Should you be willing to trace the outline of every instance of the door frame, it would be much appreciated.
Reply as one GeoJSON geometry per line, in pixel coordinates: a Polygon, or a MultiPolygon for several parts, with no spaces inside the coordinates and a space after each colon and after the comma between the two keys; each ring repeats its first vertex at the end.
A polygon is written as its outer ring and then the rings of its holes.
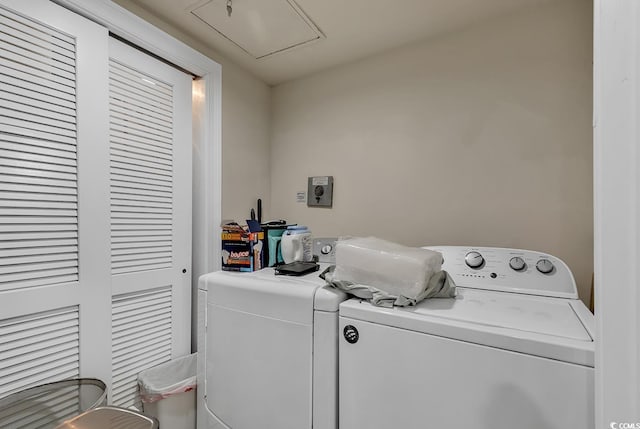
{"type": "Polygon", "coordinates": [[[640,265],[638,261],[640,254],[640,142],[640,30],[640,6],[636,0],[594,0],[594,231],[594,251],[596,338],[596,355],[595,360],[596,428],[618,428],[620,423],[640,424],[640,319],[638,311],[640,307],[640,265]]]}
{"type": "MultiPolygon", "coordinates": [[[[196,303],[198,278],[203,274],[220,269],[221,253],[220,233],[222,192],[221,160],[222,156],[222,110],[222,66],[216,62],[118,5],[109,0],[51,0],[58,4],[104,26],[113,34],[170,62],[199,77],[194,83],[193,94],[194,119],[193,124],[193,163],[192,286],[192,310],[198,309],[196,303]]],[[[192,351],[197,349],[196,317],[192,317],[192,351]]]]}

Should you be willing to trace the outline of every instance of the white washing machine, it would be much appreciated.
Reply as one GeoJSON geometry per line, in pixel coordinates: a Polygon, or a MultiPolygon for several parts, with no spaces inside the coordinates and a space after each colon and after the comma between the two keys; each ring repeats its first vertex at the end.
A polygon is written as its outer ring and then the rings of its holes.
{"type": "Polygon", "coordinates": [[[216,272],[202,276],[199,281],[198,396],[198,429],[335,429],[337,425],[337,349],[338,305],[347,298],[344,293],[326,286],[326,282],[319,278],[320,271],[298,277],[276,276],[272,267],[251,273],[216,272]]]}
{"type": "Polygon", "coordinates": [[[444,266],[459,287],[456,299],[430,299],[408,308],[380,308],[363,301],[353,299],[340,304],[339,386],[340,429],[440,429],[444,428],[503,429],[539,429],[594,428],[594,317],[579,299],[572,273],[562,261],[550,255],[531,251],[491,248],[431,247],[443,253],[444,266]]]}

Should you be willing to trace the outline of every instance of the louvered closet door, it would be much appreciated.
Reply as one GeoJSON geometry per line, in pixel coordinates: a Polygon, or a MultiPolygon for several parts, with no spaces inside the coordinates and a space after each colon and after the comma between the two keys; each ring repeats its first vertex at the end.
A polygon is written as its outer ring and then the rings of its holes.
{"type": "Polygon", "coordinates": [[[115,40],[111,40],[109,69],[110,149],[110,186],[112,302],[112,360],[113,376],[112,399],[114,404],[121,406],[140,405],[136,385],[137,373],[190,352],[190,314],[191,146],[191,77],[115,40]]]}
{"type": "MultiPolygon", "coordinates": [[[[45,0],[14,1],[0,0],[0,397],[45,382],[80,376],[97,377],[109,381],[109,315],[110,285],[107,245],[95,245],[109,241],[108,167],[104,159],[108,156],[107,63],[108,36],[105,29],[45,0]]],[[[73,412],[61,406],[60,413],[73,412]]]]}

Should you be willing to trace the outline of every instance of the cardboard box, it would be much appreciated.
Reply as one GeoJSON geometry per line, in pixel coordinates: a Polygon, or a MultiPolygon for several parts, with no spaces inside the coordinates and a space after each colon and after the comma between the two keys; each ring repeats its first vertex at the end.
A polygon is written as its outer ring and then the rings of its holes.
{"type": "Polygon", "coordinates": [[[222,242],[222,270],[248,272],[259,270],[264,266],[263,259],[264,237],[264,231],[251,233],[249,232],[242,233],[238,232],[224,232],[221,234],[222,242]]]}

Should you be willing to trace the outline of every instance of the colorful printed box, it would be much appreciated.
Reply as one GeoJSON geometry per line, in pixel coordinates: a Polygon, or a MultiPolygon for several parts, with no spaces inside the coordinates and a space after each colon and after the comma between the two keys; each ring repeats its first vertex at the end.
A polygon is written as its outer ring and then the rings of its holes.
{"type": "Polygon", "coordinates": [[[251,233],[225,232],[221,233],[222,245],[222,270],[248,272],[259,270],[263,267],[263,254],[262,250],[264,245],[264,231],[251,233]]]}

